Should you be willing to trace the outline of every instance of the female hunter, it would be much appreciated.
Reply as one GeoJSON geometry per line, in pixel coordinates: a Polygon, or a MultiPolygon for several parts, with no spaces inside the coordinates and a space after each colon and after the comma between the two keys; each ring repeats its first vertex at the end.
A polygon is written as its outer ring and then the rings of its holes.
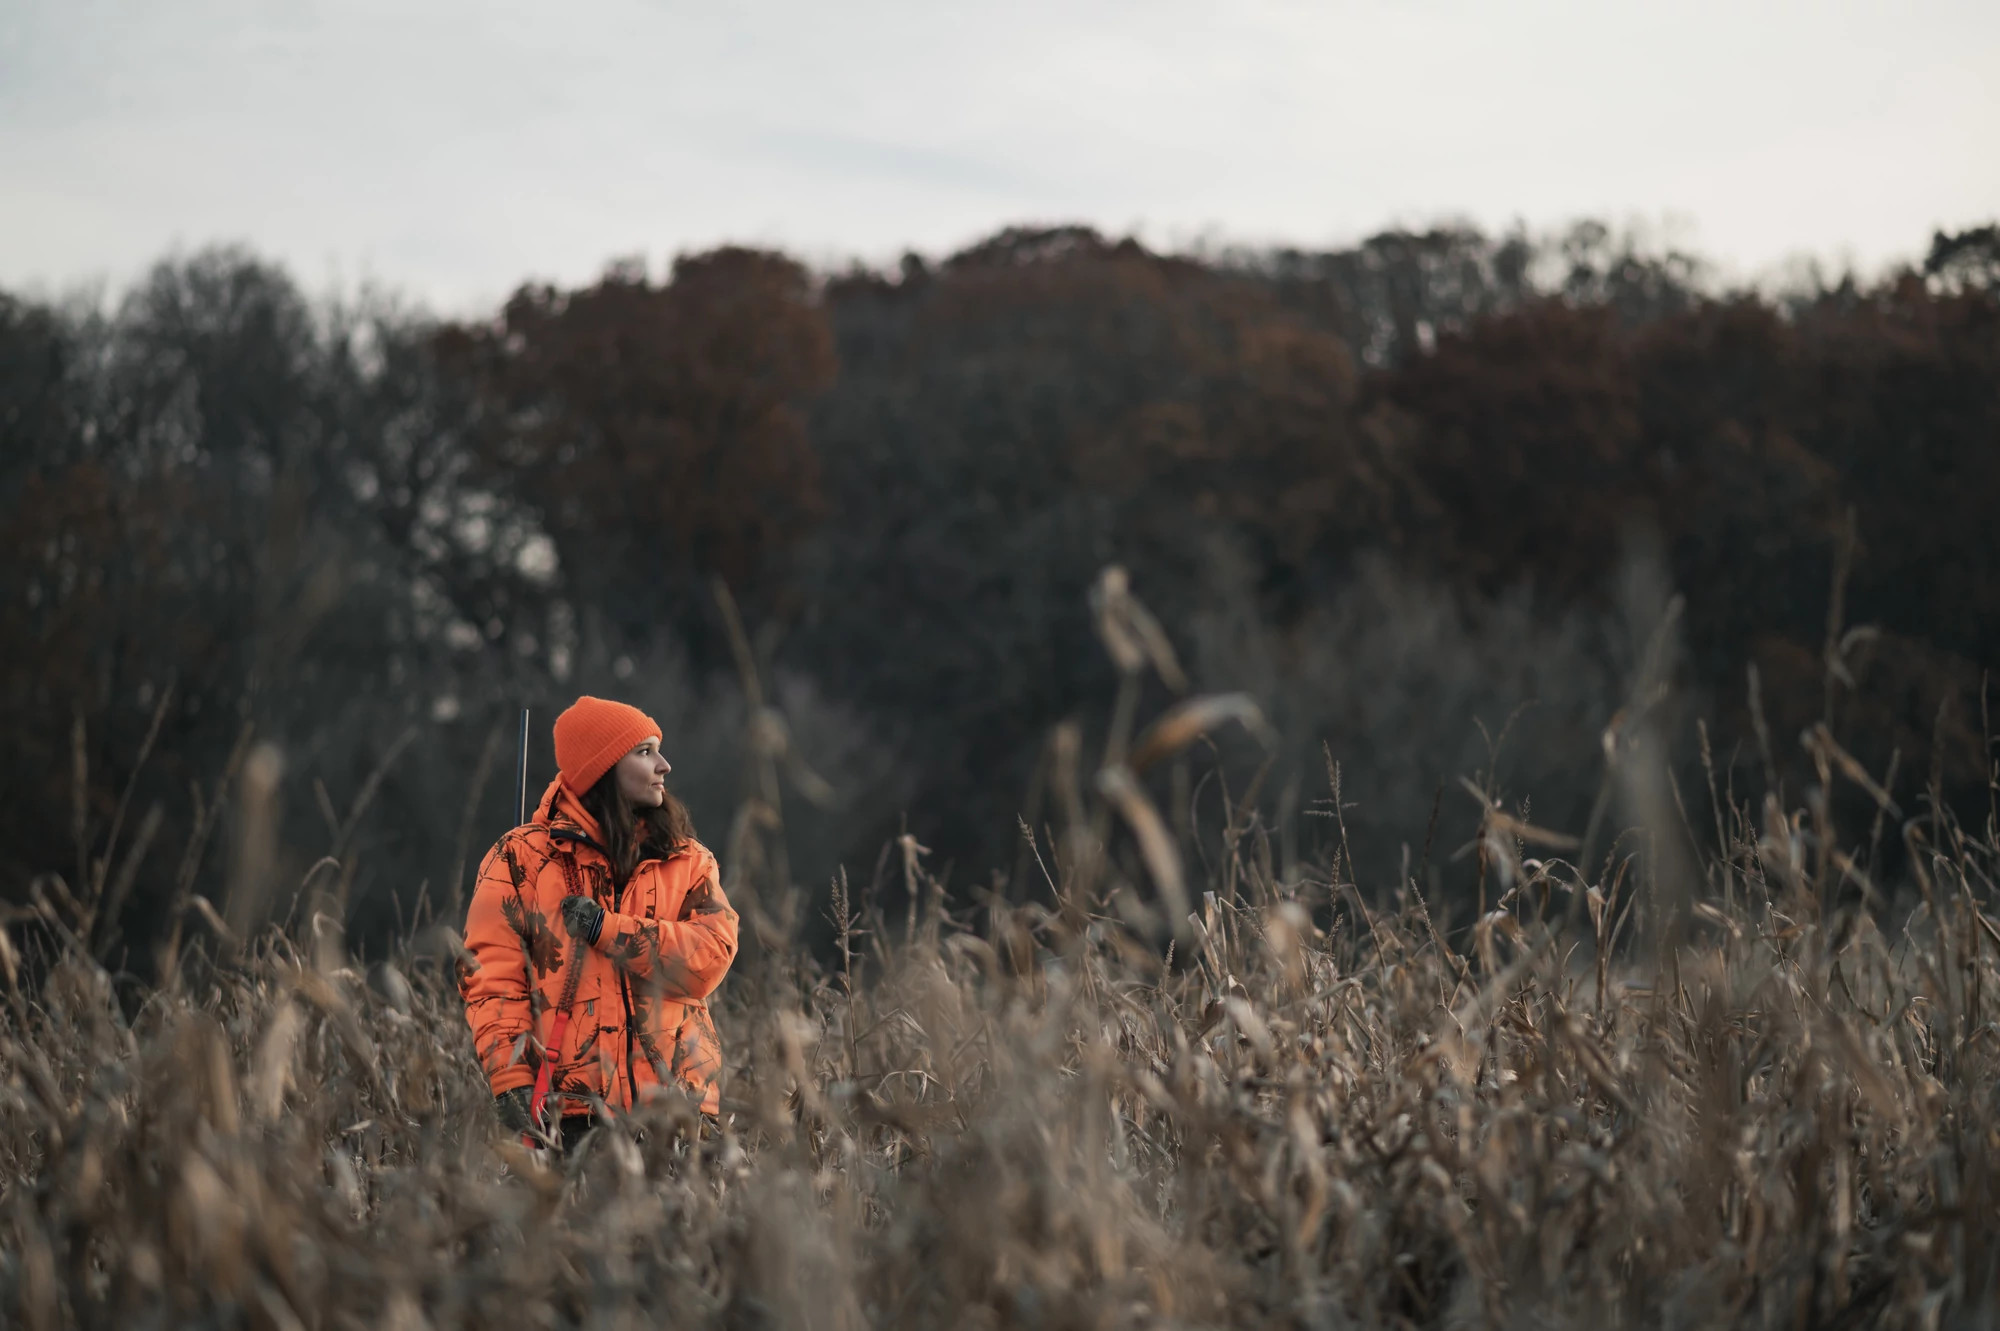
{"type": "Polygon", "coordinates": [[[466,924],[467,965],[460,980],[467,1018],[506,1129],[572,1144],[589,1126],[594,1105],[620,1112],[677,1087],[710,1119],[718,1111],[721,1056],[706,1001],[725,976],[738,948],[738,918],[721,890],[716,859],[695,837],[686,809],[666,787],[660,725],[630,705],[584,696],[556,719],[553,739],[559,770],[528,823],[503,835],[480,866],[466,924]],[[554,1056],[546,1105],[531,1103],[543,1059],[554,1056]],[[556,1020],[570,989],[567,1021],[556,1020]],[[549,1047],[561,1027],[560,1049],[549,1047]]]}

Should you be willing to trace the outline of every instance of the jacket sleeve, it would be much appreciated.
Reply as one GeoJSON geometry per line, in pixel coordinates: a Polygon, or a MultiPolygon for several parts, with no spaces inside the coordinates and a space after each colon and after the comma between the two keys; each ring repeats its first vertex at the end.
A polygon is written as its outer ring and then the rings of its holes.
{"type": "Polygon", "coordinates": [[[721,890],[719,868],[711,852],[701,847],[694,871],[696,884],[687,891],[678,920],[647,920],[619,913],[607,913],[596,945],[615,965],[656,992],[676,999],[705,999],[720,985],[737,953],[739,919],[721,890]]]}
{"type": "Polygon", "coordinates": [[[531,960],[525,922],[530,918],[546,926],[523,890],[522,850],[510,836],[492,847],[479,868],[466,923],[465,943],[473,959],[461,974],[461,992],[475,1047],[495,1095],[534,1082],[534,1068],[525,1056],[524,1034],[532,1028],[529,967],[531,960]]]}

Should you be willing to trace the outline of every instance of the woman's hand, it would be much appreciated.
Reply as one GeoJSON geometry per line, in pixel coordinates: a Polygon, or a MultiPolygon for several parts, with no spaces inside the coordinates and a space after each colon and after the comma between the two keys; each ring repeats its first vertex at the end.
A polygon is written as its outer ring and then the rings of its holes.
{"type": "Polygon", "coordinates": [[[602,907],[589,898],[581,895],[570,895],[561,900],[560,911],[566,929],[571,937],[591,946],[595,945],[602,930],[605,913],[602,907]]]}

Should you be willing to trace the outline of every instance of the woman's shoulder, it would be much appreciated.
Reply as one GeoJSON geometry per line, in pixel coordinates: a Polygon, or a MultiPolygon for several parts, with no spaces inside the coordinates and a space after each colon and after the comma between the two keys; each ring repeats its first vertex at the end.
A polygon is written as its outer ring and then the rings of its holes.
{"type": "Polygon", "coordinates": [[[709,848],[696,838],[690,837],[668,859],[668,864],[683,865],[698,872],[704,869],[714,870],[718,863],[717,858],[709,848]]]}
{"type": "Polygon", "coordinates": [[[548,825],[539,822],[531,821],[510,829],[500,835],[492,847],[491,854],[511,856],[522,861],[524,865],[530,860],[539,861],[547,857],[552,843],[548,825]]]}

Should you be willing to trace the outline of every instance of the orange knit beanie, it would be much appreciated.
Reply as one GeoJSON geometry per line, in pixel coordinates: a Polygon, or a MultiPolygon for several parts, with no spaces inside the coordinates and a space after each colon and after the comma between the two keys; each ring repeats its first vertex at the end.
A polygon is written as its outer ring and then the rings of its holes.
{"type": "Polygon", "coordinates": [[[560,714],[554,724],[554,747],[562,782],[574,795],[582,796],[629,751],[647,739],[663,735],[658,722],[631,705],[585,695],[560,714]]]}

